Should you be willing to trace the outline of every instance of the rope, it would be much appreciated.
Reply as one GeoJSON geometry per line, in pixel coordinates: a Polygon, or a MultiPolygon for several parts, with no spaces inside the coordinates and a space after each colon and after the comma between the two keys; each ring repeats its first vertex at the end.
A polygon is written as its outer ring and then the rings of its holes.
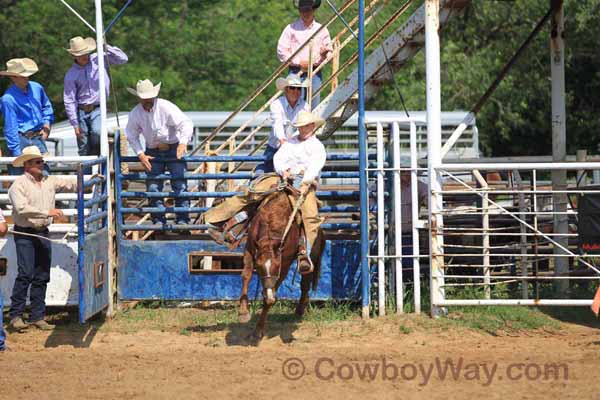
{"type": "Polygon", "coordinates": [[[297,201],[295,205],[292,213],[289,219],[286,227],[282,236],[280,244],[278,251],[281,253],[282,250],[285,242],[285,239],[289,231],[297,213],[304,200],[304,194],[301,194],[297,201]]]}
{"type": "Polygon", "coordinates": [[[66,238],[73,230],[76,226],[75,224],[70,230],[66,232],[62,239],[51,239],[45,236],[15,231],[11,229],[7,232],[14,235],[19,235],[23,236],[34,237],[40,239],[46,240],[52,242],[63,244],[67,242],[66,238]]]}

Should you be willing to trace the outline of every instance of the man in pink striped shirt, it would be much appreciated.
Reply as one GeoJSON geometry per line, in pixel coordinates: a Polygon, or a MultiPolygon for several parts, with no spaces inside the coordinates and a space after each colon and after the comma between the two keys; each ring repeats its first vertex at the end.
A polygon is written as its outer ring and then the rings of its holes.
{"type": "MultiPolygon", "coordinates": [[[[313,66],[315,69],[324,62],[332,51],[332,44],[329,32],[325,26],[319,31],[322,25],[314,20],[315,9],[319,7],[321,1],[307,0],[298,0],[298,9],[300,14],[300,18],[286,27],[282,33],[278,43],[277,52],[278,59],[283,63],[288,61],[293,54],[318,31],[314,39],[312,52],[313,66]]],[[[309,63],[309,47],[308,45],[291,60],[289,72],[297,75],[301,70],[303,73],[302,80],[306,79],[309,63]]],[[[321,85],[322,81],[322,70],[313,76],[312,85],[312,92],[315,93],[321,85]]],[[[313,100],[311,104],[314,109],[319,103],[320,99],[320,95],[313,96],[313,100]]]]}

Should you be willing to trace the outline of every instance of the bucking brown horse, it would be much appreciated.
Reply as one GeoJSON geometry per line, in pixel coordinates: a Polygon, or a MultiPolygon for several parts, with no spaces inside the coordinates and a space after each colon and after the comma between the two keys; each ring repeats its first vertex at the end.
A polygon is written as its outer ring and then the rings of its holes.
{"type": "MultiPolygon", "coordinates": [[[[262,310],[254,332],[251,338],[258,343],[264,335],[268,311],[275,303],[278,289],[287,276],[291,265],[298,255],[301,227],[295,220],[291,225],[287,234],[283,237],[287,225],[293,212],[293,207],[289,198],[289,190],[274,193],[264,200],[251,221],[248,229],[247,240],[244,256],[244,266],[242,274],[242,291],[240,299],[239,320],[244,323],[250,321],[250,315],[248,307],[248,288],[254,268],[258,274],[262,286],[263,302],[262,310]]],[[[320,260],[324,242],[323,235],[320,231],[312,253],[318,255],[313,257],[314,268],[312,272],[301,276],[301,296],[295,311],[297,316],[302,316],[309,301],[309,291],[311,287],[316,291],[320,269],[320,260]]]]}

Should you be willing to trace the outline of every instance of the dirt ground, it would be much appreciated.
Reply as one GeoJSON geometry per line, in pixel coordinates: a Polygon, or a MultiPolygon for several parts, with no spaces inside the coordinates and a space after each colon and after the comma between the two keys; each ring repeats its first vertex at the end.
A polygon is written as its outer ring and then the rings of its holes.
{"type": "MultiPolygon", "coordinates": [[[[127,320],[105,321],[81,328],[71,321],[60,323],[53,333],[34,331],[10,334],[8,341],[11,351],[0,355],[0,399],[223,399],[227,398],[344,399],[400,399],[472,399],[476,398],[529,399],[600,399],[600,331],[595,327],[562,322],[555,328],[493,333],[433,321],[425,317],[397,316],[367,321],[357,319],[329,323],[289,321],[271,324],[269,334],[257,348],[245,340],[251,326],[208,319],[174,320],[167,316],[171,309],[145,317],[131,317],[127,320]],[[451,361],[454,366],[441,375],[451,361]]],[[[187,310],[187,316],[206,311],[187,310]]]]}

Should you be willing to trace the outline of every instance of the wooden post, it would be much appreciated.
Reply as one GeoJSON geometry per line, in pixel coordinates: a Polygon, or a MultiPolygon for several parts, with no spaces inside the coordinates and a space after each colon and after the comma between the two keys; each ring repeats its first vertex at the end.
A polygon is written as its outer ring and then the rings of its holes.
{"type": "Polygon", "coordinates": [[[307,95],[307,102],[309,107],[312,111],[312,94],[313,90],[312,86],[313,72],[313,52],[314,40],[311,40],[309,47],[308,75],[307,78],[308,82],[307,95]]]}
{"type": "Polygon", "coordinates": [[[332,70],[332,74],[333,78],[331,84],[331,91],[332,93],[337,89],[338,85],[338,78],[337,73],[339,69],[340,55],[340,42],[337,37],[333,42],[333,47],[332,70]]]}

